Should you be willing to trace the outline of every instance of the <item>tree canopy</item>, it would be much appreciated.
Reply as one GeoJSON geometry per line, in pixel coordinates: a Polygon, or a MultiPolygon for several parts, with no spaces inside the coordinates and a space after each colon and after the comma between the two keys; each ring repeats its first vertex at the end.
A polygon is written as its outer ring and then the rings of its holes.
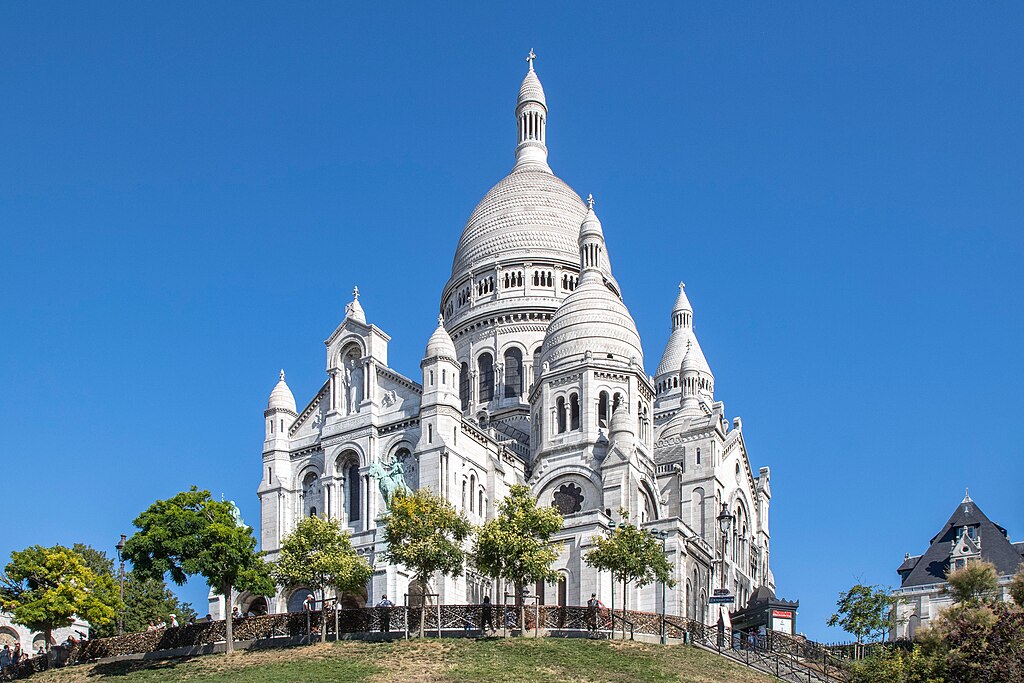
{"type": "Polygon", "coordinates": [[[237,510],[231,502],[213,500],[208,491],[200,491],[194,486],[188,491],[182,492],[167,500],[158,500],[132,522],[140,530],[127,540],[123,553],[134,565],[134,570],[140,577],[161,578],[167,574],[179,586],[191,575],[202,575],[210,587],[225,597],[226,639],[228,652],[233,651],[232,610],[232,589],[244,590],[259,595],[270,595],[275,591],[266,564],[256,551],[256,542],[252,528],[244,525],[237,519],[237,510]]]}
{"type": "Polygon", "coordinates": [[[77,552],[59,545],[48,548],[37,544],[21,551],[11,552],[11,559],[0,578],[0,606],[13,615],[15,621],[33,630],[43,631],[48,648],[54,629],[71,625],[76,617],[101,627],[113,620],[120,606],[117,589],[110,575],[94,572],[77,552]]]}
{"type": "MultiPolygon", "coordinates": [[[[364,558],[360,557],[352,548],[350,536],[342,531],[337,520],[322,520],[316,517],[305,517],[283,541],[277,561],[271,566],[271,574],[277,583],[282,586],[303,585],[321,593],[321,601],[325,599],[325,588],[332,587],[340,591],[358,591],[364,587],[372,575],[372,569],[364,558]]],[[[326,641],[326,628],[321,628],[321,639],[326,641]]]]}
{"type": "Polygon", "coordinates": [[[550,542],[550,537],[563,527],[563,519],[557,510],[551,507],[539,506],[529,488],[523,485],[516,485],[511,488],[509,493],[498,506],[498,516],[487,522],[478,530],[473,553],[474,565],[486,576],[503,579],[519,587],[530,582],[555,580],[558,573],[550,567],[558,556],[558,550],[550,542]]]}
{"type": "Polygon", "coordinates": [[[974,606],[993,600],[998,594],[998,584],[999,578],[997,569],[992,563],[980,561],[973,561],[958,569],[952,570],[947,573],[947,585],[943,590],[950,595],[955,603],[964,603],[974,606]]]}
{"type": "MultiPolygon", "coordinates": [[[[397,494],[383,520],[385,540],[387,544],[385,555],[387,561],[404,565],[413,572],[416,581],[425,589],[433,575],[438,572],[443,575],[458,576],[462,573],[466,558],[464,545],[472,530],[470,523],[447,501],[427,489],[420,489],[413,494],[397,494]]],[[[421,614],[419,635],[423,636],[423,619],[421,614]]]]}
{"type": "Polygon", "coordinates": [[[837,602],[837,612],[832,614],[827,622],[827,626],[839,626],[856,637],[858,643],[883,637],[894,624],[895,610],[898,600],[887,587],[856,584],[844,593],[841,593],[837,602]]]}

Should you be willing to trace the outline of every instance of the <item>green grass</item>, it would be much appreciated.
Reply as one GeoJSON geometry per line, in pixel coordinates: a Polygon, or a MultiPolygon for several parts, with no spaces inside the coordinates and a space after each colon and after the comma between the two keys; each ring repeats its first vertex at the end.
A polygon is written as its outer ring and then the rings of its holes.
{"type": "Polygon", "coordinates": [[[119,683],[166,683],[200,681],[215,683],[292,683],[308,681],[374,681],[382,683],[462,683],[508,681],[527,683],[637,683],[641,681],[700,683],[767,683],[770,678],[689,646],[668,646],[575,639],[526,639],[444,640],[428,639],[387,643],[348,642],[259,651],[150,662],[122,662],[82,666],[38,674],[31,679],[36,683],[98,683],[106,678],[119,683]]]}

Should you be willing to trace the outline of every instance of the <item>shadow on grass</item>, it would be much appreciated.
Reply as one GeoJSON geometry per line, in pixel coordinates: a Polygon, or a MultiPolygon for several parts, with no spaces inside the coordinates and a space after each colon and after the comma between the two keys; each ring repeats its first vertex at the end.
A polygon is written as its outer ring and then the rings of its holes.
{"type": "Polygon", "coordinates": [[[88,673],[88,677],[123,677],[138,671],[144,670],[156,672],[170,672],[180,665],[195,659],[194,657],[181,657],[177,658],[159,660],[157,659],[118,661],[94,665],[93,669],[88,673]]]}

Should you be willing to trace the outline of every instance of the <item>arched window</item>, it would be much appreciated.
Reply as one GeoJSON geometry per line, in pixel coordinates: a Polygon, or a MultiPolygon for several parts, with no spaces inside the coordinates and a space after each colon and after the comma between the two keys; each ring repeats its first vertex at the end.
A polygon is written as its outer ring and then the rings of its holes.
{"type": "Polygon", "coordinates": [[[518,348],[513,347],[506,350],[504,357],[505,371],[504,386],[504,394],[506,398],[520,397],[523,392],[523,368],[522,364],[523,360],[522,353],[518,348]]]}
{"type": "Polygon", "coordinates": [[[578,395],[574,393],[570,395],[570,430],[580,430],[580,404],[578,395]]]}
{"type": "Polygon", "coordinates": [[[316,507],[311,507],[309,513],[309,517],[316,517],[317,515],[317,511],[316,507]]]}
{"type": "Polygon", "coordinates": [[[478,492],[477,511],[482,517],[485,511],[484,504],[484,492],[482,488],[478,492]]]}
{"type": "Polygon", "coordinates": [[[475,511],[474,496],[476,488],[476,479],[475,474],[471,474],[469,482],[469,503],[471,512],[475,511]]]}
{"type": "Polygon", "coordinates": [[[470,385],[469,368],[467,363],[462,363],[461,366],[459,382],[459,392],[462,410],[467,410],[469,406],[470,394],[470,385]]]}
{"type": "Polygon", "coordinates": [[[467,495],[467,483],[464,479],[462,485],[461,506],[464,511],[466,509],[467,499],[466,501],[467,495]]]}
{"type": "Polygon", "coordinates": [[[478,359],[479,391],[479,399],[482,404],[493,400],[494,390],[494,363],[493,358],[490,353],[484,353],[478,359]]]}
{"type": "Polygon", "coordinates": [[[350,522],[360,520],[361,502],[361,490],[359,468],[358,463],[352,462],[347,468],[345,473],[348,490],[348,509],[350,522]]]}
{"type": "Polygon", "coordinates": [[[599,396],[598,411],[598,417],[599,427],[607,429],[609,417],[609,396],[606,391],[602,391],[599,396]]]}
{"type": "Polygon", "coordinates": [[[556,407],[557,433],[563,433],[566,431],[566,422],[565,399],[564,397],[559,397],[556,401],[556,407]]]}

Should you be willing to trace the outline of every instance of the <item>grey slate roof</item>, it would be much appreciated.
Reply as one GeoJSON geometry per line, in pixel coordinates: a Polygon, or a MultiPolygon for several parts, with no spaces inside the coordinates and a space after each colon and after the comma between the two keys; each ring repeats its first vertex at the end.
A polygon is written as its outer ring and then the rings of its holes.
{"type": "Polygon", "coordinates": [[[992,522],[971,499],[967,498],[958,506],[942,529],[931,539],[929,548],[922,556],[906,558],[898,570],[902,577],[901,587],[917,586],[944,582],[947,571],[957,529],[966,526],[977,527],[981,543],[981,558],[995,565],[1000,575],[1014,574],[1024,559],[1024,543],[1010,543],[1006,529],[992,522]]]}

